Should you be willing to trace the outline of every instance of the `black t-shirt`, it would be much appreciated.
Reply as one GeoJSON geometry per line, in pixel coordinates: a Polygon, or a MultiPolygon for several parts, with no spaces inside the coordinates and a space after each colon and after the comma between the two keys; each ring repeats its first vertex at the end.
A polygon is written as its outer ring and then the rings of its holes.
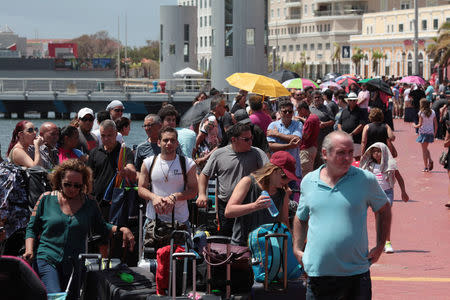
{"type": "MultiPolygon", "coordinates": [[[[116,173],[117,173],[118,159],[121,147],[121,145],[118,141],[113,151],[108,153],[102,146],[96,148],[92,150],[89,156],[88,162],[88,166],[92,169],[94,182],[93,189],[93,193],[95,197],[99,202],[103,200],[104,194],[109,184],[116,173]]],[[[125,165],[134,163],[134,157],[132,152],[130,148],[125,147],[126,155],[125,157],[126,161],[125,165]]]]}
{"type": "MultiPolygon", "coordinates": [[[[339,120],[339,124],[341,124],[342,128],[342,130],[348,133],[350,133],[357,127],[361,124],[363,125],[367,123],[365,119],[365,115],[362,111],[357,105],[351,112],[349,108],[350,107],[345,108],[342,112],[341,116],[339,120]]],[[[362,131],[358,134],[353,136],[353,139],[354,143],[360,144],[361,142],[362,135],[362,131]]]]}

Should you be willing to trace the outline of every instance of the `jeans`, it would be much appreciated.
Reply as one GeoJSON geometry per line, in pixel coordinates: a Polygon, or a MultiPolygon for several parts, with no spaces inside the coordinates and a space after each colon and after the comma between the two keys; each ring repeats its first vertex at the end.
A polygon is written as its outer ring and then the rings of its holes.
{"type": "Polygon", "coordinates": [[[53,293],[64,292],[66,288],[73,270],[73,276],[68,297],[67,299],[75,298],[78,293],[79,289],[78,284],[79,283],[78,279],[80,270],[79,268],[79,264],[74,265],[71,259],[67,259],[60,263],[56,267],[50,264],[46,261],[42,259],[36,259],[34,266],[33,266],[46,288],[48,294],[53,293]]]}
{"type": "Polygon", "coordinates": [[[366,300],[371,299],[372,294],[371,287],[370,271],[362,274],[350,276],[332,276],[310,277],[308,279],[306,298],[308,300],[366,300]]]}

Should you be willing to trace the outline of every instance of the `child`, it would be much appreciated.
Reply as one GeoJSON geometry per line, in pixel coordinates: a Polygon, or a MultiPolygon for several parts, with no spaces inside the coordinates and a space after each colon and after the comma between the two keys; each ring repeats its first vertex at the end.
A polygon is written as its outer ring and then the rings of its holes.
{"type": "Polygon", "coordinates": [[[437,132],[437,121],[435,113],[430,107],[430,103],[424,97],[420,101],[419,122],[418,124],[413,127],[420,129],[419,130],[419,135],[416,140],[417,142],[421,143],[424,164],[424,168],[423,172],[430,172],[433,168],[433,162],[430,153],[428,149],[428,144],[433,142],[437,132]]]}
{"type": "MultiPolygon", "coordinates": [[[[380,186],[386,194],[389,200],[391,206],[393,205],[394,193],[393,189],[396,178],[400,187],[403,201],[406,202],[410,199],[406,191],[404,181],[400,173],[397,168],[396,162],[385,143],[377,142],[370,146],[365,152],[361,159],[360,168],[367,170],[373,173],[376,177],[380,186]]],[[[387,233],[387,238],[385,246],[385,253],[393,253],[394,251],[391,244],[390,237],[390,227],[387,233]]]]}

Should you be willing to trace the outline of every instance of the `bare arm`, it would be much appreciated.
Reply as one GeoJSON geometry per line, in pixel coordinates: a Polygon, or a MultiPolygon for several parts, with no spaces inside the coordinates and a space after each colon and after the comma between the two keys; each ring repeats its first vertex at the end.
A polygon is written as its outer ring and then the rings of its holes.
{"type": "Polygon", "coordinates": [[[280,213],[278,217],[278,220],[286,225],[290,231],[293,229],[288,227],[290,227],[289,220],[289,203],[290,199],[289,198],[292,192],[291,190],[287,185],[285,188],[285,194],[281,208],[280,213]]]}
{"type": "Polygon", "coordinates": [[[293,232],[292,236],[293,240],[293,248],[294,254],[296,257],[299,263],[303,266],[302,258],[304,253],[304,250],[306,242],[308,226],[308,221],[303,221],[298,218],[299,217],[294,217],[293,226],[293,232]]]}
{"type": "Polygon", "coordinates": [[[398,183],[401,190],[402,195],[402,199],[405,203],[406,202],[409,200],[409,197],[407,193],[406,194],[406,189],[405,184],[403,178],[398,170],[396,170],[395,173],[395,177],[398,183]]]}
{"type": "Polygon", "coordinates": [[[350,135],[355,136],[353,135],[358,135],[363,130],[364,126],[365,125],[361,124],[357,126],[350,134],[350,135]]]}
{"type": "Polygon", "coordinates": [[[436,137],[437,133],[438,126],[436,117],[435,116],[433,120],[434,128],[434,137],[435,135],[436,137]]]}
{"type": "Polygon", "coordinates": [[[396,158],[398,155],[397,151],[391,140],[388,138],[386,141],[386,143],[393,157],[396,158]]]}
{"type": "Polygon", "coordinates": [[[386,124],[387,131],[388,137],[391,141],[395,141],[395,137],[396,138],[393,132],[393,131],[390,126],[386,124]]]}
{"type": "Polygon", "coordinates": [[[206,207],[208,198],[207,197],[206,191],[208,183],[209,177],[202,173],[201,172],[198,178],[198,197],[196,201],[196,203],[198,207],[206,207]]]}
{"type": "Polygon", "coordinates": [[[377,262],[384,248],[388,231],[389,231],[391,224],[391,207],[389,203],[387,203],[375,213],[376,223],[376,246],[370,250],[368,257],[372,264],[377,262]]]}
{"type": "Polygon", "coordinates": [[[276,138],[278,138],[286,142],[290,142],[292,139],[299,138],[297,135],[289,135],[281,133],[276,129],[278,128],[274,128],[272,129],[268,129],[266,135],[269,136],[276,138]]]}
{"type": "Polygon", "coordinates": [[[444,147],[450,147],[450,134],[447,130],[444,143],[444,147]]]}
{"type": "Polygon", "coordinates": [[[247,215],[255,211],[270,207],[270,197],[264,196],[259,196],[256,201],[251,203],[243,204],[242,203],[246,196],[249,190],[251,182],[251,178],[247,176],[242,178],[236,186],[227,204],[225,211],[225,217],[230,218],[236,218],[242,216],[247,215]]]}
{"type": "Polygon", "coordinates": [[[273,142],[269,142],[269,148],[272,152],[281,151],[294,148],[299,147],[301,141],[300,139],[296,140],[292,139],[288,144],[282,144],[273,142]]]}
{"type": "Polygon", "coordinates": [[[34,147],[34,159],[31,159],[29,155],[22,149],[20,148],[13,148],[13,152],[12,157],[13,163],[22,166],[29,168],[38,165],[41,159],[40,154],[40,147],[43,143],[43,139],[40,135],[33,141],[34,147]]]}
{"type": "Polygon", "coordinates": [[[337,127],[339,131],[342,131],[342,126],[339,122],[337,126],[337,127]]]}
{"type": "Polygon", "coordinates": [[[422,116],[419,116],[419,123],[416,125],[414,125],[414,128],[420,128],[421,127],[423,123],[423,119],[422,116]]]}
{"type": "Polygon", "coordinates": [[[366,150],[367,140],[367,134],[369,126],[367,125],[365,125],[362,132],[361,149],[361,153],[364,154],[366,150]]]}
{"type": "Polygon", "coordinates": [[[196,169],[194,165],[189,171],[186,175],[187,175],[187,181],[185,190],[183,192],[179,192],[172,194],[175,197],[176,201],[183,201],[195,198],[198,192],[198,186],[196,174],[196,169]]]}

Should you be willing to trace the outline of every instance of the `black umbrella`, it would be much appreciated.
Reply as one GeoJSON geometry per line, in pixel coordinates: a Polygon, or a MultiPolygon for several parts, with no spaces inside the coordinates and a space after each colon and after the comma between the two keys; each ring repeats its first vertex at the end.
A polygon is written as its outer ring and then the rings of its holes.
{"type": "Polygon", "coordinates": [[[393,94],[391,89],[389,85],[381,79],[373,79],[366,82],[367,88],[370,91],[379,90],[387,94],[392,96],[393,94]]]}
{"type": "Polygon", "coordinates": [[[190,125],[199,123],[204,117],[204,116],[210,112],[210,107],[212,98],[211,97],[203,101],[199,102],[188,109],[182,116],[180,122],[180,127],[189,127],[190,125]]]}
{"type": "Polygon", "coordinates": [[[290,79],[299,78],[301,77],[296,73],[285,69],[281,69],[281,70],[276,71],[269,74],[267,76],[280,82],[281,83],[282,83],[290,79]]]}

